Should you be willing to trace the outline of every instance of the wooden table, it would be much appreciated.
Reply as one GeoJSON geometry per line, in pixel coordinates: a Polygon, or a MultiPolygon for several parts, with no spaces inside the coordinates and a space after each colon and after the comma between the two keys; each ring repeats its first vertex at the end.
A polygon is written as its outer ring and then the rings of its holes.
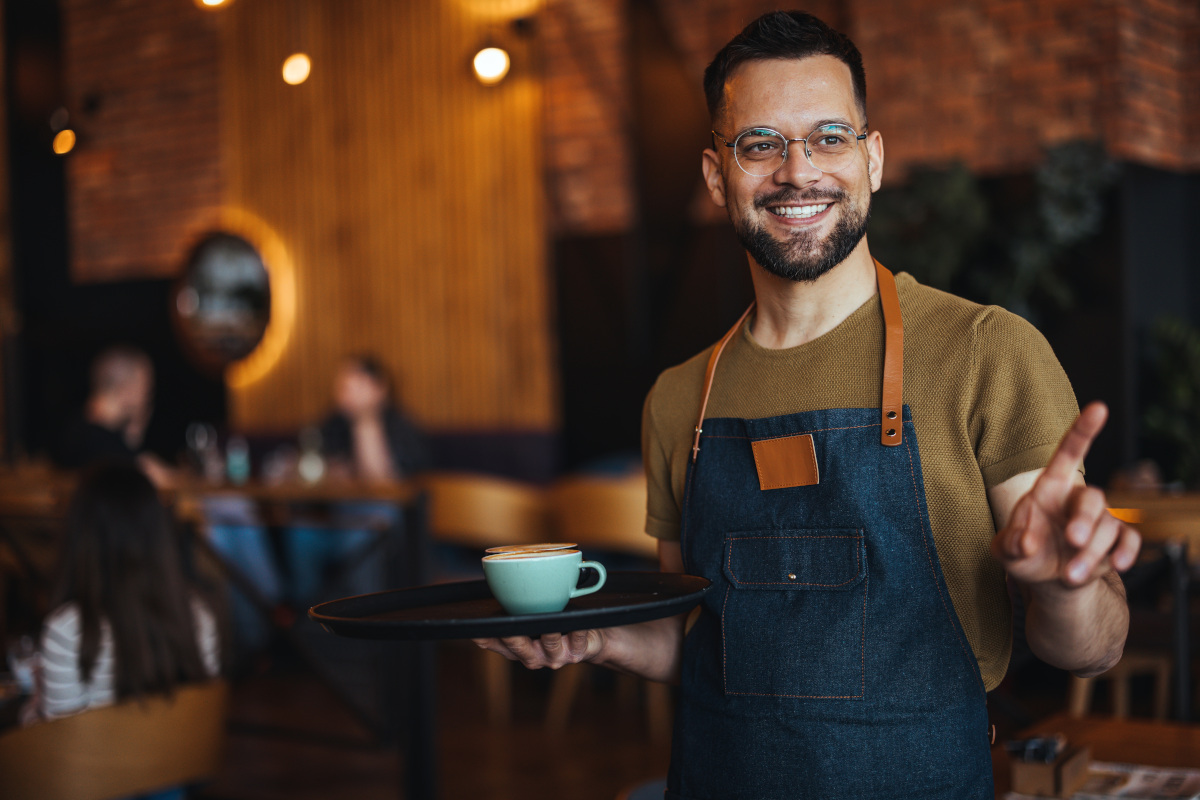
{"type": "Polygon", "coordinates": [[[1173,611],[1174,689],[1177,720],[1188,721],[1191,711],[1191,682],[1190,601],[1189,596],[1191,569],[1200,562],[1200,493],[1162,494],[1164,493],[1111,493],[1107,499],[1113,514],[1137,527],[1142,534],[1146,548],[1160,548],[1169,564],[1173,611]]]}
{"type": "MultiPolygon", "coordinates": [[[[1020,733],[1018,738],[1062,732],[1071,743],[1091,746],[1091,760],[1155,766],[1200,768],[1200,725],[1098,717],[1072,718],[1063,713],[1049,718],[1020,733]]],[[[1002,798],[1011,788],[1011,762],[1001,743],[992,748],[993,766],[997,798],[1002,798]]]]}

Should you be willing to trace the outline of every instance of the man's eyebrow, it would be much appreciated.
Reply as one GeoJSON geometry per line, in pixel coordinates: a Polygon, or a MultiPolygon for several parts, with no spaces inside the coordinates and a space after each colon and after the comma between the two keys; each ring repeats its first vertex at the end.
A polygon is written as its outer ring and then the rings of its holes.
{"type": "MultiPolygon", "coordinates": [[[[829,125],[841,125],[852,129],[857,130],[854,124],[844,118],[826,118],[818,121],[804,133],[807,133],[829,125]]],[[[779,128],[771,124],[753,124],[739,129],[736,135],[740,135],[748,131],[763,129],[782,132],[779,128]]]]}
{"type": "Polygon", "coordinates": [[[818,121],[811,130],[813,130],[830,125],[840,125],[854,129],[856,125],[843,118],[831,118],[818,121]]]}

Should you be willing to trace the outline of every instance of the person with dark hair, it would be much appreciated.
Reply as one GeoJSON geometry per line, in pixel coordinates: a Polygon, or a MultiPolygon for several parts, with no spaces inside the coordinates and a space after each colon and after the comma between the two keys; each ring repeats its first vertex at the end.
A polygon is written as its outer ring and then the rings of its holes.
{"type": "Polygon", "coordinates": [[[428,468],[429,456],[423,436],[402,412],[396,401],[392,381],[385,367],[375,356],[360,354],[345,359],[336,375],[333,389],[334,411],[320,426],[323,455],[332,460],[335,471],[368,482],[397,480],[428,468]]]}
{"type": "Polygon", "coordinates": [[[54,457],[59,466],[71,469],[83,468],[102,460],[125,460],[137,463],[158,486],[171,482],[172,470],[158,458],[143,448],[146,431],[153,413],[154,367],[146,352],[128,345],[115,345],[100,352],[92,362],[90,373],[90,391],[81,414],[67,423],[61,433],[54,457]]]}
{"type": "Polygon", "coordinates": [[[22,717],[26,723],[57,718],[128,699],[169,692],[182,683],[207,680],[219,672],[219,644],[214,615],[185,579],[170,519],[150,481],[133,464],[119,462],[94,465],[85,473],[68,509],[64,547],[58,569],[52,614],[46,619],[41,637],[39,676],[35,693],[22,717]]]}
{"type": "Polygon", "coordinates": [[[662,569],[703,575],[713,583],[694,616],[607,629],[476,642],[536,669],[588,660],[649,678],[682,683],[666,795],[671,800],[751,798],[993,798],[986,693],[1003,679],[1011,649],[1010,582],[1025,604],[1027,644],[1045,662],[1084,676],[1100,674],[1120,660],[1130,620],[1119,574],[1137,559],[1140,535],[1107,513],[1104,493],[1083,484],[1082,460],[1106,420],[1106,408],[1095,402],[1079,413],[1070,383],[1044,338],[1020,317],[922,286],[908,274],[894,275],[871,257],[866,236],[872,193],[880,188],[884,166],[883,136],[868,126],[863,60],[850,40],[808,13],[775,11],[751,23],[718,54],[704,74],[713,141],[700,160],[711,199],[727,211],[747,254],[756,301],[719,343],[659,376],[644,405],[643,448],[649,485],[647,532],[658,539],[662,569]]]}
{"type": "MultiPolygon", "coordinates": [[[[392,382],[384,366],[373,356],[361,354],[345,358],[336,375],[333,388],[334,412],[320,425],[320,448],[332,478],[379,484],[397,481],[429,467],[428,453],[421,432],[403,415],[394,399],[392,382]]],[[[298,527],[288,530],[286,554],[294,602],[304,606],[316,600],[327,568],[353,559],[373,542],[369,527],[394,526],[399,523],[398,510],[393,504],[374,502],[341,502],[334,510],[332,531],[322,527],[298,527]]],[[[362,559],[348,577],[346,591],[361,593],[383,589],[382,563],[376,558],[362,559]]]]}

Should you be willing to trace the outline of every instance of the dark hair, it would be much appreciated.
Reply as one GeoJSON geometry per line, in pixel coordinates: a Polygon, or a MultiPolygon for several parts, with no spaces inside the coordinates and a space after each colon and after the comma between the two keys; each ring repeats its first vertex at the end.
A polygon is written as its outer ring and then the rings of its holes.
{"type": "Polygon", "coordinates": [[[90,370],[91,388],[93,393],[109,392],[127,383],[135,372],[139,370],[153,371],[153,363],[144,351],[131,345],[119,344],[107,348],[99,353],[92,361],[90,370]]]}
{"type": "Polygon", "coordinates": [[[118,699],[169,691],[180,681],[203,680],[207,675],[197,643],[192,604],[193,594],[184,577],[175,536],[167,513],[150,481],[131,463],[102,463],[85,472],[68,509],[65,544],[59,568],[55,605],[77,604],[81,618],[80,673],[89,682],[101,647],[102,620],[110,625],[114,645],[116,694],[118,699]]]}
{"type": "Polygon", "coordinates": [[[855,98],[866,122],[866,80],[860,52],[850,39],[811,14],[798,11],[775,11],[763,15],[752,22],[722,48],[705,70],[704,87],[709,113],[714,120],[723,106],[725,83],[738,66],[751,61],[779,59],[798,59],[821,55],[833,56],[847,65],[850,70],[855,98]]]}
{"type": "Polygon", "coordinates": [[[392,378],[386,367],[376,356],[368,353],[358,353],[347,357],[346,362],[365,374],[385,389],[390,397],[394,396],[392,378]]]}

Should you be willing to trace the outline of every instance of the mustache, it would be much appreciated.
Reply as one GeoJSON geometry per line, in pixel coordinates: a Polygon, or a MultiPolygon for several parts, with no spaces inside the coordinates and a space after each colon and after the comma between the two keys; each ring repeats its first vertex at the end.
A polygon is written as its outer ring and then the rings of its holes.
{"type": "Polygon", "coordinates": [[[815,188],[801,192],[791,188],[785,187],[771,193],[754,198],[754,208],[761,209],[775,204],[798,205],[817,203],[824,201],[836,201],[845,200],[849,196],[847,190],[835,188],[815,188]]]}

